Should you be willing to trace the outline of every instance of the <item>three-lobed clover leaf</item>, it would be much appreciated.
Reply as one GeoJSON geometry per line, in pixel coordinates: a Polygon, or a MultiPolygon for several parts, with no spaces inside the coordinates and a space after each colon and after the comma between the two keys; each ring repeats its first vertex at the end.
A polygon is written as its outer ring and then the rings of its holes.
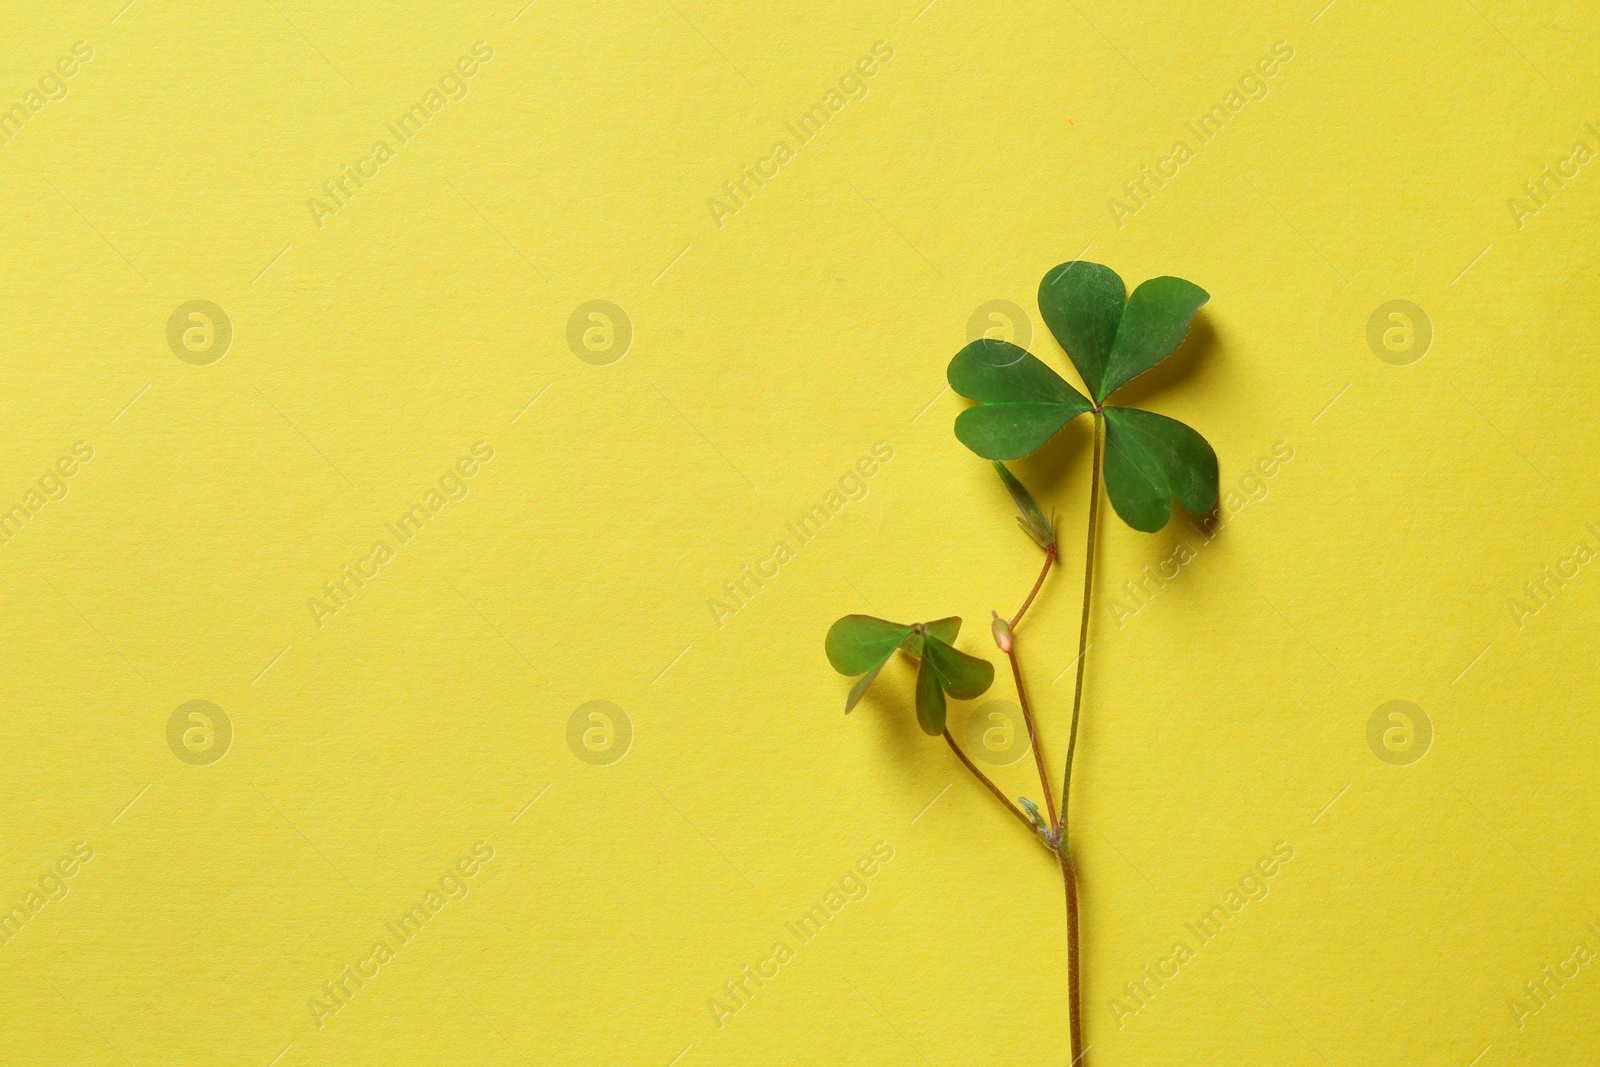
{"type": "Polygon", "coordinates": [[[895,650],[901,648],[920,660],[916,689],[916,703],[919,725],[931,736],[944,732],[946,713],[945,694],[961,699],[973,699],[987,691],[994,679],[993,665],[953,648],[962,622],[957,616],[926,623],[901,624],[865,615],[855,614],[842,617],[831,626],[824,643],[829,662],[842,676],[860,676],[848,695],[845,710],[847,715],[857,704],[895,650]]]}
{"type": "Polygon", "coordinates": [[[1128,295],[1122,279],[1107,266],[1077,260],[1053,268],[1040,283],[1038,301],[1042,317],[1075,366],[1091,396],[1084,396],[1038,359],[1013,343],[984,338],[967,345],[952,359],[946,377],[959,395],[980,402],[956,417],[955,436],[978,455],[991,460],[1017,459],[1040,448],[1072,419],[1090,410],[1104,414],[1106,451],[1103,466],[1107,495],[1119,516],[1132,527],[1149,533],[1162,529],[1170,519],[1172,497],[1193,513],[1209,512],[1217,499],[1218,469],[1214,450],[1196,431],[1178,421],[1139,409],[1109,406],[1105,402],[1118,388],[1166,358],[1184,340],[1196,311],[1210,298],[1202,288],[1174,276],[1149,279],[1128,295]]]}

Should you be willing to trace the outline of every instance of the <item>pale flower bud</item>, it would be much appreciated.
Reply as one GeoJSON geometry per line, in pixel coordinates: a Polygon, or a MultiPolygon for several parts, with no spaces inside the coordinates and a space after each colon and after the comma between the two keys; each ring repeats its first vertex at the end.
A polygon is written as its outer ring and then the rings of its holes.
{"type": "Polygon", "coordinates": [[[991,631],[995,642],[1000,651],[1009,655],[1012,651],[1014,646],[1014,639],[1012,631],[1007,621],[999,616],[997,612],[992,611],[991,631]]]}

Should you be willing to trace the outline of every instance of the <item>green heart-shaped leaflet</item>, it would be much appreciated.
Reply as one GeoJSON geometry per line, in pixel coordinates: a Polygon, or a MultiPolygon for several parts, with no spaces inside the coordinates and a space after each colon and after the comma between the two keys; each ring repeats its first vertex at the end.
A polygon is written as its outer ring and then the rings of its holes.
{"type": "Polygon", "coordinates": [[[1100,401],[1107,391],[1103,389],[1104,372],[1113,347],[1126,301],[1126,287],[1120,276],[1109,267],[1085,261],[1072,261],[1056,266],[1043,277],[1038,290],[1038,306],[1048,327],[1074,364],[1091,395],[1100,401]]]}
{"type": "Polygon", "coordinates": [[[1054,267],[1039,284],[1038,301],[1042,317],[1079,372],[1096,404],[1102,404],[1117,388],[1167,357],[1182,341],[1197,310],[1210,299],[1205,290],[1183,279],[1163,276],[1145,281],[1128,297],[1121,277],[1108,267],[1084,261],[1074,261],[1054,267]]]}
{"type": "Polygon", "coordinates": [[[1108,406],[1104,411],[1106,422],[1106,446],[1103,465],[1107,495],[1118,515],[1133,529],[1156,533],[1169,522],[1173,496],[1193,514],[1206,514],[1216,503],[1218,484],[1218,460],[1212,448],[1197,432],[1181,422],[1149,411],[1108,406]]]}
{"type": "Polygon", "coordinates": [[[939,682],[937,673],[928,659],[924,658],[919,665],[915,690],[915,704],[919,724],[926,734],[937,736],[943,732],[946,720],[946,704],[944,692],[939,682]]]}
{"type": "Polygon", "coordinates": [[[1209,293],[1192,283],[1175,277],[1160,277],[1146,280],[1136,288],[1125,305],[1097,400],[1103,403],[1116,389],[1163,360],[1175,350],[1187,334],[1195,314],[1209,299],[1209,293]]]}
{"type": "MultiPolygon", "coordinates": [[[[851,677],[861,675],[847,697],[846,714],[852,711],[895,650],[903,646],[914,656],[922,656],[924,638],[916,633],[912,625],[896,623],[866,615],[852,614],[841,618],[832,625],[825,639],[825,650],[830,663],[838,673],[851,677]]],[[[960,617],[950,617],[925,624],[926,633],[937,641],[953,642],[960,630],[960,617]]]]}
{"type": "Polygon", "coordinates": [[[988,690],[993,681],[994,669],[987,661],[963,653],[933,634],[930,630],[924,643],[924,650],[917,681],[916,701],[919,724],[926,734],[937,735],[944,731],[946,716],[945,694],[964,700],[974,699],[988,690]]]}
{"type": "Polygon", "coordinates": [[[950,362],[946,376],[955,393],[981,403],[958,414],[955,424],[956,437],[977,454],[991,460],[1016,459],[1035,451],[1071,420],[1094,406],[1045,364],[1020,347],[1005,341],[985,338],[965,346],[950,362]]]}

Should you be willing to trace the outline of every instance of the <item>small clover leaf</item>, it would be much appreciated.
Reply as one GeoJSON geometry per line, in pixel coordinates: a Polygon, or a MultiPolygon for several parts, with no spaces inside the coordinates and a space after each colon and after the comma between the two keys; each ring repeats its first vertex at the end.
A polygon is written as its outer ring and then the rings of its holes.
{"type": "Polygon", "coordinates": [[[961,699],[973,699],[987,691],[993,682],[994,670],[988,662],[953,648],[962,621],[957,617],[907,625],[858,614],[846,616],[835,622],[826,636],[825,648],[829,661],[838,673],[850,676],[861,675],[847,696],[846,714],[854,708],[897,647],[920,659],[916,693],[916,706],[921,729],[932,735],[942,734],[945,724],[945,694],[961,699]]]}
{"type": "MultiPolygon", "coordinates": [[[[949,617],[924,624],[925,632],[947,644],[953,644],[959,632],[962,621],[959,617],[949,617]]],[[[911,635],[906,639],[905,646],[907,652],[913,656],[922,657],[923,637],[917,630],[917,626],[913,623],[911,635]]]]}
{"type": "Polygon", "coordinates": [[[1103,464],[1107,495],[1118,515],[1131,527],[1147,532],[1159,531],[1170,519],[1172,497],[1197,514],[1211,510],[1217,498],[1218,468],[1215,452],[1196,431],[1173,419],[1136,409],[1106,406],[1106,400],[1120,387],[1165,359],[1184,339],[1197,312],[1210,296],[1195,284],[1172,276],[1149,279],[1128,295],[1122,279],[1107,266],[1075,260],[1050,270],[1041,282],[1038,297],[1041,314],[1078,371],[1093,400],[1086,399],[1037,358],[1006,341],[981,340],[964,347],[951,361],[947,379],[958,394],[980,403],[957,416],[955,434],[971,451],[990,460],[1015,459],[1036,450],[1085,410],[1105,415],[1107,447],[1103,464]]]}

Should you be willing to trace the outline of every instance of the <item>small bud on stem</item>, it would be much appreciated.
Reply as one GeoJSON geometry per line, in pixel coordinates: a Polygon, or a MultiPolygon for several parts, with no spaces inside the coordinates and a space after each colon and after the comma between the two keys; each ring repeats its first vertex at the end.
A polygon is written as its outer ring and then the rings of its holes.
{"type": "Polygon", "coordinates": [[[1002,653],[1011,654],[1014,647],[1014,640],[1013,633],[1007,621],[992,610],[993,619],[991,625],[991,631],[996,645],[1002,653]]]}
{"type": "Polygon", "coordinates": [[[1021,528],[1044,550],[1053,550],[1056,544],[1053,513],[1047,517],[1029,492],[1002,463],[995,462],[993,466],[1001,478],[1018,510],[1016,520],[1021,528]]]}

